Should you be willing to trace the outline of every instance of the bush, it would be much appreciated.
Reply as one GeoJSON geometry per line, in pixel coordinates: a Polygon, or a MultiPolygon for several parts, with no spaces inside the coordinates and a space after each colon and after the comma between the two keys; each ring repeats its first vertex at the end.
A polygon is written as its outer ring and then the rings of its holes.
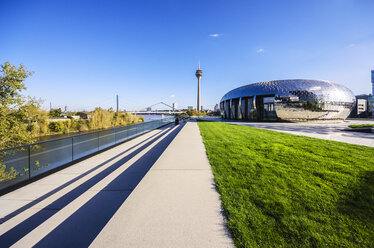
{"type": "Polygon", "coordinates": [[[64,126],[65,126],[63,121],[58,121],[54,122],[50,122],[49,125],[49,129],[53,132],[62,132],[64,130],[64,126]]]}
{"type": "Polygon", "coordinates": [[[48,123],[46,120],[42,120],[39,124],[39,135],[43,135],[47,134],[49,130],[48,123]]]}
{"type": "Polygon", "coordinates": [[[87,121],[85,120],[79,120],[77,124],[77,130],[81,132],[82,131],[87,131],[88,129],[87,121]]]}
{"type": "Polygon", "coordinates": [[[79,121],[74,119],[72,119],[71,122],[70,128],[73,130],[77,130],[78,131],[79,130],[78,125],[79,127],[79,121]]]}
{"type": "Polygon", "coordinates": [[[63,122],[65,127],[68,129],[71,127],[71,121],[69,120],[67,120],[63,122]]]}
{"type": "Polygon", "coordinates": [[[188,110],[187,110],[186,114],[189,116],[201,116],[206,115],[206,113],[202,111],[200,111],[200,112],[196,110],[190,110],[192,109],[188,110]]]}
{"type": "Polygon", "coordinates": [[[65,134],[66,134],[70,132],[69,128],[66,126],[64,126],[62,131],[64,135],[65,134]]]}

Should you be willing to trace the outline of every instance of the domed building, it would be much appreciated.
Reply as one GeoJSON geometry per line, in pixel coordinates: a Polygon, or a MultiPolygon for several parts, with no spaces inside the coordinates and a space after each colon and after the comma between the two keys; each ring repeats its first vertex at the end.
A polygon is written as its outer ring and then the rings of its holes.
{"type": "Polygon", "coordinates": [[[355,106],[355,97],[352,91],[345,87],[336,83],[320,80],[292,79],[294,80],[280,80],[263,82],[251,84],[234,89],[225,94],[220,101],[220,109],[222,118],[229,119],[260,121],[273,121],[277,120],[284,121],[301,121],[324,120],[345,120],[355,106]]]}

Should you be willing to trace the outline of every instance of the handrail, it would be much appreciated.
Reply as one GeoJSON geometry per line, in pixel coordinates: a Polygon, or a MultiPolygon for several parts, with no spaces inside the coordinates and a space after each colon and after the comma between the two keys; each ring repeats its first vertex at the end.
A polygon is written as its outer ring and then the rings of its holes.
{"type": "Polygon", "coordinates": [[[77,160],[88,156],[100,151],[124,142],[130,139],[138,136],[144,133],[168,124],[174,121],[174,117],[165,118],[136,124],[105,129],[43,141],[33,143],[4,149],[0,150],[0,165],[3,164],[9,168],[3,173],[4,178],[0,178],[0,195],[3,190],[21,182],[24,182],[32,178],[77,160]],[[12,175],[10,170],[13,166],[15,174],[12,175]],[[87,135],[87,138],[79,139],[79,138],[87,135]],[[106,135],[99,135],[104,132],[106,135]]]}
{"type": "MultiPolygon", "coordinates": [[[[40,144],[53,141],[61,140],[70,138],[84,135],[91,134],[99,132],[108,131],[108,130],[117,129],[122,127],[133,126],[145,123],[153,122],[154,121],[158,121],[158,120],[154,120],[152,121],[146,122],[144,122],[133,124],[122,126],[113,127],[105,129],[96,130],[96,131],[75,134],[64,137],[63,137],[41,141],[36,142],[18,146],[2,149],[0,151],[1,152],[12,149],[16,149],[29,146],[34,145],[40,144]]],[[[167,118],[163,118],[165,119],[169,119],[167,118]]],[[[162,119],[158,119],[160,120],[164,120],[162,119]]]]}

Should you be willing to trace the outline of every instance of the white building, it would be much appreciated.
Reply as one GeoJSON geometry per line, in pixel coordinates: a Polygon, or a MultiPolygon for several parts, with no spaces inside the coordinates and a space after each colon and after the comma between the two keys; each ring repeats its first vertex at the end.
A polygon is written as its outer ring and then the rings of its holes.
{"type": "Polygon", "coordinates": [[[361,115],[359,114],[366,112],[367,110],[367,100],[365,99],[357,99],[357,115],[361,115]]]}

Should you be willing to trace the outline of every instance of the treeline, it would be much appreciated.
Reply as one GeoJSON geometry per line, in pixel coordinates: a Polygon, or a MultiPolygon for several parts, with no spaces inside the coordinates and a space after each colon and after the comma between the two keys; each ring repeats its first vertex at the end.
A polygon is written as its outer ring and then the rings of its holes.
{"type": "Polygon", "coordinates": [[[26,88],[23,81],[34,73],[30,72],[22,65],[18,67],[7,62],[0,68],[0,149],[31,143],[36,141],[37,137],[50,134],[75,132],[100,129],[126,125],[133,124],[144,121],[144,118],[135,116],[128,113],[115,112],[111,109],[108,110],[97,108],[93,111],[84,113],[90,118],[77,120],[73,119],[68,119],[61,121],[49,121],[50,118],[61,116],[61,110],[48,112],[41,108],[41,101],[34,98],[26,97],[21,94],[26,88]]]}
{"type": "Polygon", "coordinates": [[[80,119],[78,120],[74,119],[70,119],[59,121],[55,121],[47,122],[46,126],[39,126],[39,136],[41,136],[53,133],[61,133],[78,132],[92,130],[102,129],[133,124],[144,122],[144,118],[127,113],[119,112],[114,112],[112,109],[108,110],[97,108],[94,111],[85,113],[91,118],[87,119],[80,119]],[[47,133],[45,131],[47,126],[47,133]]]}

